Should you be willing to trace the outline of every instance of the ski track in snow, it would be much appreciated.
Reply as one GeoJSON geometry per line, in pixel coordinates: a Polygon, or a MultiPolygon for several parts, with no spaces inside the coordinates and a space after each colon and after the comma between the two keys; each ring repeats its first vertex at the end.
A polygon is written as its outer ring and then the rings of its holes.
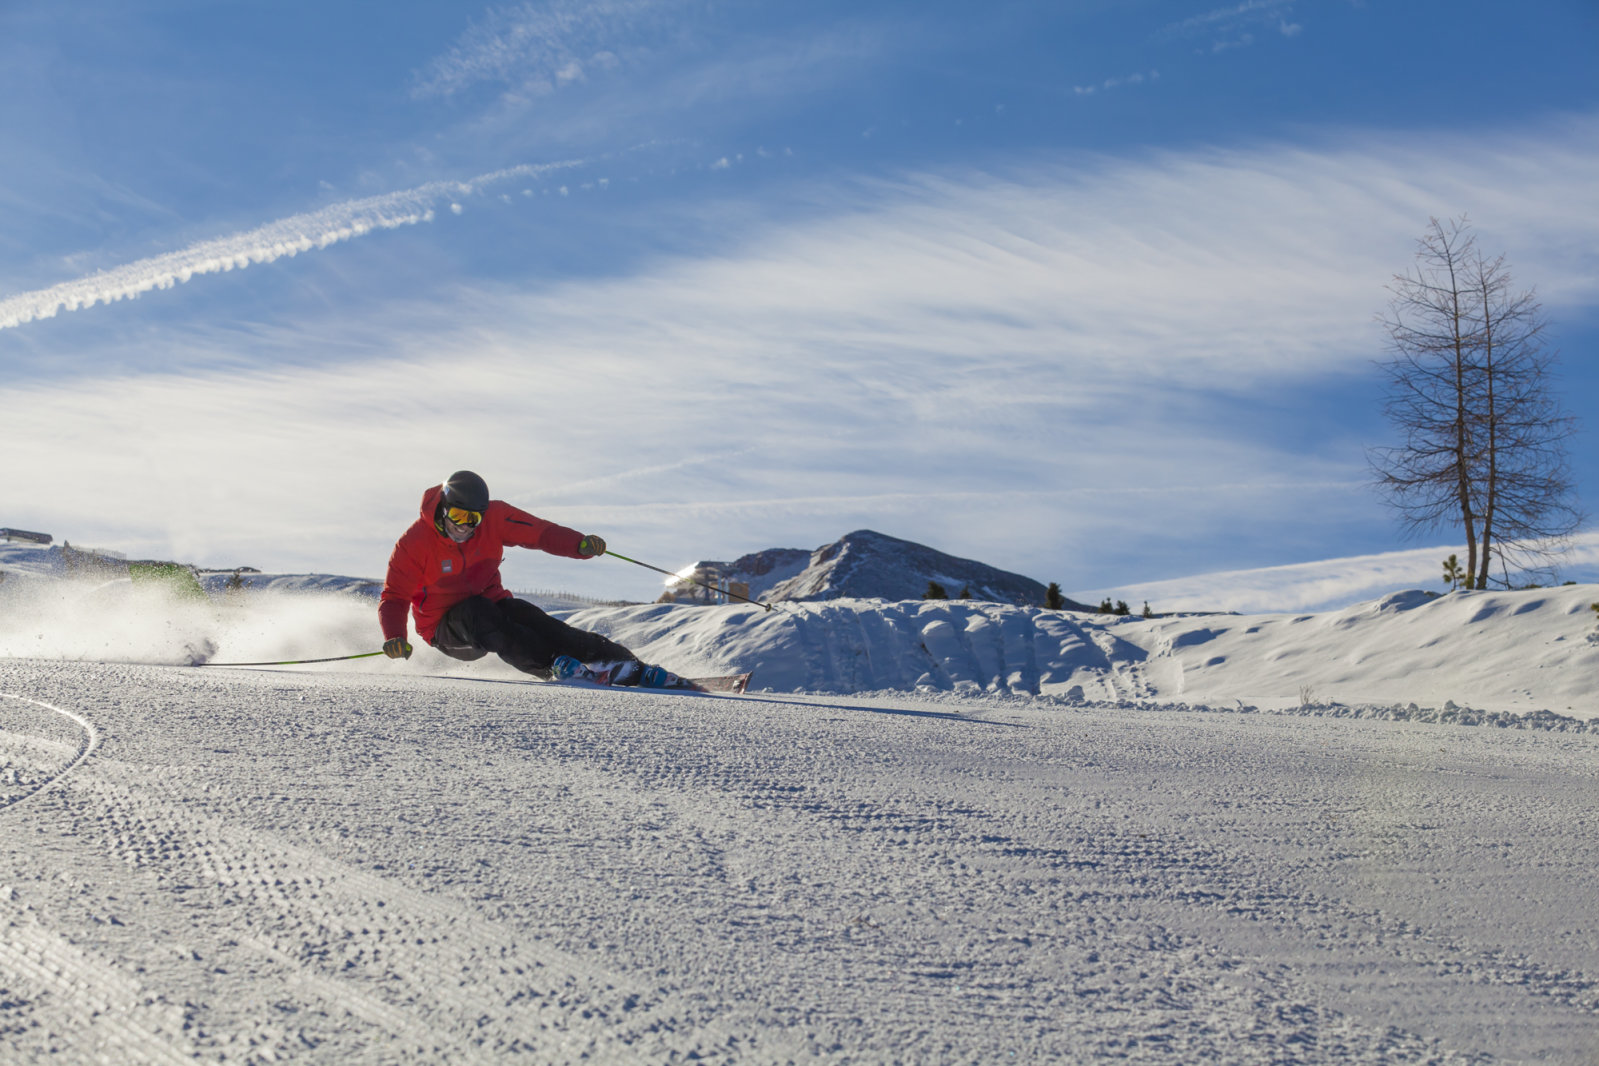
{"type": "MultiPolygon", "coordinates": [[[[1599,1040],[1599,947],[1591,933],[1599,828],[1592,816],[1599,736],[1458,726],[958,697],[693,696],[352,672],[236,671],[11,660],[0,664],[0,703],[0,753],[21,802],[0,809],[0,1061],[669,1062],[985,1063],[1019,1061],[1314,1063],[1590,1062],[1599,1040]]],[[[974,626],[961,646],[976,670],[1006,662],[1023,688],[1039,675],[1005,625],[974,626]]],[[[1146,685],[1131,667],[1115,675],[1129,697],[1146,685]]],[[[1082,657],[1127,656],[1084,639],[1082,657]]],[[[883,664],[861,663],[861,676],[883,684],[883,664]]]]}
{"type": "MultiPolygon", "coordinates": [[[[9,726],[13,734],[15,764],[7,766],[0,784],[0,814],[40,793],[71,772],[92,754],[99,741],[99,735],[92,722],[77,714],[28,697],[0,692],[0,699],[30,706],[71,721],[82,731],[74,748],[70,742],[50,735],[59,731],[49,722],[14,722],[9,726]],[[46,735],[41,737],[28,732],[30,725],[34,729],[43,729],[46,735]],[[71,751],[63,764],[59,760],[67,751],[71,751]]],[[[0,712],[7,706],[0,703],[0,712]]]]}

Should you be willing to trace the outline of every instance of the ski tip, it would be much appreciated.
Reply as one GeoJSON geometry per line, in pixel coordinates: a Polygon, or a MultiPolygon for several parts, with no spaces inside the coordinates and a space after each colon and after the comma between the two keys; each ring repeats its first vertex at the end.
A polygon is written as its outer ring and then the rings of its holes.
{"type": "Polygon", "coordinates": [[[689,679],[689,683],[702,692],[718,694],[743,694],[747,689],[753,674],[746,672],[739,674],[726,675],[715,677],[705,677],[689,679]]]}

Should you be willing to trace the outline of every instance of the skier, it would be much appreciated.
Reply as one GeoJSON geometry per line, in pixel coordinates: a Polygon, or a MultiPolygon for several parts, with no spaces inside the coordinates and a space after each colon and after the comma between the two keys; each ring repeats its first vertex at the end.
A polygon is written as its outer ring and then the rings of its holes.
{"type": "Polygon", "coordinates": [[[391,555],[378,611],[388,658],[409,658],[413,649],[407,641],[407,608],[413,613],[418,634],[434,648],[457,660],[474,661],[492,652],[517,669],[544,679],[581,675],[581,663],[611,662],[612,684],[661,684],[673,675],[641,663],[631,651],[601,635],[572,627],[503,589],[499,569],[505,546],[535,548],[564,557],[588,559],[605,553],[605,540],[536,517],[503,501],[491,499],[484,479],[464,469],[423,493],[419,518],[401,535],[391,555]]]}

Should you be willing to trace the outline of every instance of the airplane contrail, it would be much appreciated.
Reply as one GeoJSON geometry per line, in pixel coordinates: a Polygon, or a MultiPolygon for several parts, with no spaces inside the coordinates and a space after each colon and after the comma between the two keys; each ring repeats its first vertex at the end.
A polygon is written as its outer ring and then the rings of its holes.
{"type": "Polygon", "coordinates": [[[201,275],[239,269],[322,248],[372,232],[431,221],[441,199],[470,195],[483,186],[514,178],[538,177],[549,172],[581,166],[588,161],[578,160],[544,164],[525,164],[499,170],[464,181],[436,181],[413,188],[331,205],[322,209],[277,220],[251,230],[210,240],[49,287],[0,299],[0,330],[58,314],[134,297],[154,289],[167,289],[201,275]]]}

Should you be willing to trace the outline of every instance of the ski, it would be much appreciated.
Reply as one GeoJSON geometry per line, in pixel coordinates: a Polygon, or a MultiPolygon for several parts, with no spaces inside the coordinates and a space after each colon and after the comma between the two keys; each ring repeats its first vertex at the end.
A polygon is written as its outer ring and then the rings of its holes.
{"type": "Polygon", "coordinates": [[[752,675],[748,672],[736,674],[696,678],[683,678],[656,667],[646,667],[642,679],[637,676],[637,663],[607,663],[585,664],[564,655],[557,660],[552,680],[557,683],[573,683],[590,686],[636,688],[648,691],[684,691],[725,694],[739,694],[746,691],[752,675]],[[625,676],[630,668],[632,676],[625,676]]]}

